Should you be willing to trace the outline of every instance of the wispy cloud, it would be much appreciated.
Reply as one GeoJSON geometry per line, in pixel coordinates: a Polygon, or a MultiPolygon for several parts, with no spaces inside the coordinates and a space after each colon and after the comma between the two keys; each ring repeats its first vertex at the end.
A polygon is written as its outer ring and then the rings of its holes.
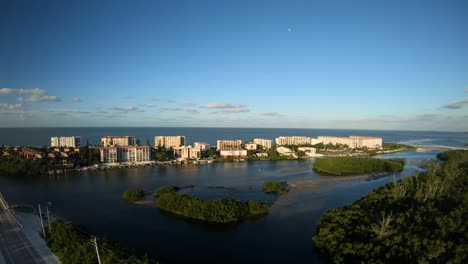
{"type": "Polygon", "coordinates": [[[8,111],[19,110],[23,110],[24,108],[22,104],[6,104],[2,103],[1,105],[0,103],[0,111],[8,111]]]}
{"type": "Polygon", "coordinates": [[[82,102],[81,98],[79,97],[75,97],[71,100],[75,103],[79,103],[82,102]]]}
{"type": "Polygon", "coordinates": [[[189,109],[185,110],[186,112],[194,114],[198,114],[201,112],[199,110],[193,109],[189,109]]]}
{"type": "Polygon", "coordinates": [[[221,110],[222,111],[211,112],[211,114],[220,114],[224,113],[225,114],[242,113],[250,112],[250,110],[246,108],[238,107],[240,108],[229,108],[221,110]]]}
{"type": "Polygon", "coordinates": [[[246,106],[247,105],[238,104],[234,104],[223,102],[219,102],[217,103],[209,103],[200,107],[201,108],[216,109],[220,109],[237,108],[245,108],[246,106]]]}
{"type": "Polygon", "coordinates": [[[181,111],[184,109],[177,107],[172,107],[174,108],[166,107],[161,107],[163,108],[158,108],[159,110],[166,111],[181,111]]]}
{"type": "Polygon", "coordinates": [[[61,100],[61,98],[57,96],[42,95],[38,95],[34,94],[25,98],[25,101],[32,102],[60,102],[61,100]]]}
{"type": "Polygon", "coordinates": [[[466,92],[468,92],[468,87],[467,87],[463,90],[466,92]]]}
{"type": "Polygon", "coordinates": [[[260,115],[272,117],[276,117],[283,116],[282,114],[275,112],[263,112],[265,113],[261,113],[260,115]]]}
{"type": "Polygon", "coordinates": [[[0,95],[10,95],[14,94],[25,95],[43,95],[47,94],[47,91],[43,89],[39,88],[27,89],[19,88],[21,89],[9,88],[0,88],[0,95]]]}
{"type": "Polygon", "coordinates": [[[19,88],[21,89],[9,88],[0,88],[0,95],[4,96],[11,95],[19,95],[18,100],[18,101],[39,102],[58,102],[62,101],[60,97],[56,96],[47,95],[47,91],[45,89],[37,88],[27,89],[19,88]]]}
{"type": "Polygon", "coordinates": [[[157,97],[159,98],[153,98],[153,100],[158,102],[165,103],[171,103],[175,102],[175,100],[168,98],[161,98],[157,97]]]}
{"type": "Polygon", "coordinates": [[[444,108],[451,109],[460,109],[468,105],[468,98],[458,101],[452,102],[448,104],[443,106],[444,108]]]}
{"type": "Polygon", "coordinates": [[[186,102],[188,103],[184,103],[184,106],[190,107],[194,107],[198,105],[197,103],[191,102],[186,102]]]}
{"type": "Polygon", "coordinates": [[[124,105],[126,106],[116,106],[111,108],[111,110],[113,110],[125,112],[144,112],[144,111],[133,106],[129,105],[124,105]]]}

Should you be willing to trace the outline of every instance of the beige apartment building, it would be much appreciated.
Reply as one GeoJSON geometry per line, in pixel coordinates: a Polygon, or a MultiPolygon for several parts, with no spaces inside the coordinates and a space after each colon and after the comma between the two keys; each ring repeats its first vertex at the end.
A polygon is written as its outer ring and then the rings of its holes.
{"type": "Polygon", "coordinates": [[[204,152],[210,149],[211,147],[211,145],[205,142],[194,142],[194,148],[198,148],[203,152],[204,152]]]}
{"type": "Polygon", "coordinates": [[[265,149],[269,149],[273,147],[274,145],[273,140],[265,139],[255,138],[257,139],[253,139],[253,143],[257,144],[259,146],[263,147],[265,149]]]}
{"type": "Polygon", "coordinates": [[[220,151],[220,155],[225,158],[228,157],[246,157],[247,155],[247,150],[234,148],[235,149],[224,149],[220,151]]]}
{"type": "Polygon", "coordinates": [[[155,144],[155,148],[161,147],[162,148],[173,148],[183,146],[185,145],[185,136],[155,136],[154,140],[155,144]]]}
{"type": "Polygon", "coordinates": [[[302,145],[311,144],[312,140],[310,137],[300,136],[291,136],[287,137],[281,136],[275,139],[277,145],[302,145]]]}
{"type": "Polygon", "coordinates": [[[66,137],[51,137],[51,147],[74,147],[72,148],[80,147],[81,142],[81,138],[78,136],[68,136],[66,137]]]}
{"type": "Polygon", "coordinates": [[[245,143],[245,149],[248,150],[257,150],[257,144],[255,143],[245,143]]]}
{"type": "Polygon", "coordinates": [[[136,141],[135,137],[129,136],[105,136],[101,137],[101,145],[102,147],[121,146],[134,146],[136,145],[136,141]]]}
{"type": "Polygon", "coordinates": [[[243,143],[243,141],[241,140],[217,140],[217,150],[232,149],[242,149],[243,143]]]}
{"type": "Polygon", "coordinates": [[[151,152],[152,146],[112,146],[108,147],[100,147],[100,158],[102,163],[108,163],[129,162],[141,162],[150,161],[151,152]]]}
{"type": "Polygon", "coordinates": [[[377,149],[382,148],[383,143],[383,139],[379,137],[354,136],[345,137],[323,136],[318,136],[318,139],[321,143],[326,144],[343,144],[347,145],[351,148],[361,148],[366,147],[370,149],[377,149]]]}
{"type": "Polygon", "coordinates": [[[201,158],[201,152],[202,152],[200,147],[193,147],[189,145],[190,146],[173,147],[174,157],[178,158],[187,159],[197,159],[201,158]]]}

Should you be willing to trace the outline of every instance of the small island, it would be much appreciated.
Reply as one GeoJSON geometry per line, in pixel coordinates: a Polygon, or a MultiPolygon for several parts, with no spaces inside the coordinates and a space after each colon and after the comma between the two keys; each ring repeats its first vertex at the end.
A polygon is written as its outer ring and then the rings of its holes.
{"type": "Polygon", "coordinates": [[[401,172],[407,160],[398,158],[394,159],[379,159],[369,158],[347,157],[337,157],[333,158],[318,159],[313,165],[313,170],[317,173],[321,175],[343,176],[350,175],[355,175],[376,172],[401,172]]]}
{"type": "Polygon", "coordinates": [[[286,184],[284,184],[277,182],[271,181],[267,181],[263,183],[262,188],[265,193],[280,195],[288,192],[288,189],[286,184]]]}
{"type": "Polygon", "coordinates": [[[126,191],[123,195],[123,199],[129,202],[135,202],[144,198],[145,195],[144,190],[140,189],[133,189],[126,191]]]}
{"type": "Polygon", "coordinates": [[[245,202],[242,202],[236,199],[229,198],[213,200],[202,199],[191,195],[181,194],[177,193],[177,187],[171,186],[162,186],[155,190],[155,195],[157,196],[156,205],[162,210],[189,218],[209,223],[224,224],[239,222],[244,218],[267,214],[270,206],[270,203],[266,201],[254,200],[249,200],[245,202]]]}

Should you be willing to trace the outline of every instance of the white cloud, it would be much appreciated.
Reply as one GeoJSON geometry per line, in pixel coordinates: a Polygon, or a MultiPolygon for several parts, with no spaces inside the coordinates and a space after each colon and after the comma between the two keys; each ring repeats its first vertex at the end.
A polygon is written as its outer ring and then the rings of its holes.
{"type": "Polygon", "coordinates": [[[200,113],[201,112],[195,109],[186,109],[188,110],[184,110],[189,113],[196,114],[200,113]]]}
{"type": "Polygon", "coordinates": [[[238,107],[240,108],[230,108],[224,109],[220,111],[213,112],[210,114],[219,114],[226,113],[224,114],[241,113],[250,112],[250,110],[246,108],[238,107]]]}
{"type": "Polygon", "coordinates": [[[261,115],[266,116],[275,117],[282,116],[282,115],[276,112],[264,112],[266,113],[261,113],[261,115]]]}
{"type": "Polygon", "coordinates": [[[61,100],[61,98],[57,96],[51,96],[45,95],[33,94],[27,97],[26,97],[25,101],[32,102],[60,102],[61,100]]]}
{"type": "Polygon", "coordinates": [[[192,102],[188,102],[184,104],[184,106],[193,107],[197,106],[199,104],[192,102]]]}
{"type": "Polygon", "coordinates": [[[460,109],[468,105],[468,98],[458,101],[452,102],[448,104],[443,106],[444,108],[451,109],[460,109]]]}
{"type": "Polygon", "coordinates": [[[164,108],[159,108],[159,110],[166,111],[181,111],[184,109],[176,107],[171,108],[167,107],[162,107],[164,108]]]}
{"type": "Polygon", "coordinates": [[[218,109],[236,108],[244,108],[247,106],[240,104],[234,105],[234,104],[223,102],[220,102],[216,103],[211,103],[201,106],[200,108],[218,109]]]}
{"type": "Polygon", "coordinates": [[[37,88],[29,89],[19,88],[21,89],[7,88],[0,88],[0,95],[9,95],[13,94],[26,95],[43,95],[47,94],[47,91],[43,89],[37,88]]]}
{"type": "Polygon", "coordinates": [[[22,104],[0,104],[0,111],[6,111],[19,110],[23,110],[24,108],[22,104]]]}
{"type": "Polygon", "coordinates": [[[143,110],[141,110],[133,106],[129,105],[124,105],[126,106],[119,106],[121,107],[115,106],[117,107],[112,107],[111,110],[115,110],[125,112],[143,112],[143,110]]]}
{"type": "Polygon", "coordinates": [[[79,103],[82,102],[81,98],[77,97],[75,97],[71,100],[75,103],[79,103]]]}

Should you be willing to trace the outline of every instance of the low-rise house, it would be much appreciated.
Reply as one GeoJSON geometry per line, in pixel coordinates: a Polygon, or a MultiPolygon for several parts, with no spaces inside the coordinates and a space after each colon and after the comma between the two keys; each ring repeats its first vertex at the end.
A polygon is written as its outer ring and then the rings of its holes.
{"type": "Polygon", "coordinates": [[[258,157],[268,157],[268,153],[256,153],[255,155],[258,157]]]}
{"type": "Polygon", "coordinates": [[[220,155],[225,158],[228,157],[247,157],[247,150],[234,148],[232,149],[224,149],[220,151],[220,155]]]}
{"type": "Polygon", "coordinates": [[[316,155],[316,149],[311,147],[299,147],[298,150],[300,151],[304,151],[306,155],[311,157],[316,155]]]}
{"type": "Polygon", "coordinates": [[[190,144],[189,146],[173,147],[173,149],[174,157],[184,159],[197,159],[201,158],[201,152],[202,152],[200,147],[192,147],[190,144]]]}
{"type": "Polygon", "coordinates": [[[279,147],[276,149],[279,154],[284,155],[294,155],[295,153],[295,152],[288,148],[284,147],[280,146],[282,147],[279,147]]]}

